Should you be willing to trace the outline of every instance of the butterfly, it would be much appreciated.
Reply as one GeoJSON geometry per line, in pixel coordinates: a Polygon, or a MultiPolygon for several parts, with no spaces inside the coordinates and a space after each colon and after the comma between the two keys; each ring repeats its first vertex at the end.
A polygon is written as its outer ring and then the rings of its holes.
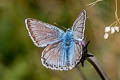
{"type": "Polygon", "coordinates": [[[85,24],[86,18],[86,12],[87,11],[83,10],[73,24],[71,30],[70,28],[66,30],[66,32],[60,29],[55,26],[45,23],[35,19],[29,18],[25,19],[26,28],[27,28],[29,35],[34,43],[37,47],[45,47],[45,48],[42,53],[41,60],[44,67],[49,68],[55,70],[61,70],[59,71],[66,70],[70,70],[74,68],[80,61],[82,57],[83,52],[82,51],[84,43],[83,39],[84,39],[85,24]]]}

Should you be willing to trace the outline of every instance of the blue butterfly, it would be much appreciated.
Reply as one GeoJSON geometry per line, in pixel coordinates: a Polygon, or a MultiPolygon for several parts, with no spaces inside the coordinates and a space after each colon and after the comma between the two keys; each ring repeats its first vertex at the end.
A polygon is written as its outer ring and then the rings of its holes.
{"type": "Polygon", "coordinates": [[[86,18],[86,12],[87,11],[83,10],[73,24],[72,29],[67,29],[66,32],[60,29],[55,26],[39,21],[35,19],[29,18],[25,20],[27,30],[28,30],[29,35],[34,43],[37,47],[47,47],[43,50],[42,54],[41,59],[43,65],[47,68],[53,69],[56,70],[69,70],[75,67],[82,57],[83,52],[82,51],[84,43],[83,39],[84,39],[85,24],[86,18]]]}

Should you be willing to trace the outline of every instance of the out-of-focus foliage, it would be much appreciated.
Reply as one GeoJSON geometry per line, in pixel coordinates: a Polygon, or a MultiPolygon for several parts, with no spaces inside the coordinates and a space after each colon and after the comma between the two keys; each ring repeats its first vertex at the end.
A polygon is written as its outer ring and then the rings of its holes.
{"type": "MultiPolygon", "coordinates": [[[[70,71],[62,71],[64,72],[57,71],[53,71],[42,66],[40,58],[42,50],[42,49],[36,47],[31,40],[27,33],[24,21],[25,19],[30,17],[33,18],[52,24],[56,23],[61,26],[58,26],[62,29],[61,25],[67,28],[71,27],[73,22],[82,10],[84,8],[87,12],[86,30],[85,33],[87,38],[86,39],[91,41],[90,45],[89,46],[89,51],[93,53],[104,67],[112,80],[120,80],[120,35],[119,33],[112,36],[107,40],[104,40],[103,35],[104,37],[104,27],[112,23],[115,19],[114,15],[115,9],[115,0],[104,0],[91,7],[92,6],[85,6],[96,0],[0,0],[0,80],[81,80],[81,78],[79,73],[76,68],[70,71]]],[[[100,80],[100,78],[92,66],[86,61],[85,66],[81,68],[83,72],[86,76],[88,80],[100,80]]],[[[118,11],[118,16],[120,16],[120,6],[118,5],[118,11]]],[[[120,1],[118,0],[119,5],[120,1]]]]}

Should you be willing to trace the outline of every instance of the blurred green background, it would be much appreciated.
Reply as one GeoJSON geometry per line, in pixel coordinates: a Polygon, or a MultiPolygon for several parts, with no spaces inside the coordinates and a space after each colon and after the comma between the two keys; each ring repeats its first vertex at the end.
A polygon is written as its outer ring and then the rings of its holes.
{"type": "MultiPolygon", "coordinates": [[[[108,25],[115,21],[114,13],[115,11],[115,0],[103,0],[102,2],[98,2],[96,5],[92,6],[85,6],[96,0],[0,0],[0,80],[82,80],[82,79],[79,73],[76,68],[73,69],[69,71],[63,71],[63,72],[51,70],[46,68],[42,66],[40,58],[41,56],[42,49],[35,46],[29,36],[26,29],[24,20],[27,18],[34,18],[48,23],[51,24],[57,23],[62,30],[61,26],[63,26],[67,28],[71,27],[74,21],[81,11],[82,11],[84,8],[87,12],[86,31],[85,32],[87,39],[86,41],[90,40],[91,42],[89,46],[89,51],[93,53],[97,58],[101,64],[105,69],[109,75],[112,80],[120,80],[120,33],[116,33],[116,34],[110,36],[108,40],[104,40],[104,27],[108,25]]],[[[91,65],[91,64],[86,61],[85,62],[85,66],[80,68],[81,69],[85,75],[88,80],[101,80],[100,78],[94,69],[91,65]]],[[[118,0],[118,16],[120,16],[120,8],[119,3],[120,5],[120,0],[118,0]]]]}

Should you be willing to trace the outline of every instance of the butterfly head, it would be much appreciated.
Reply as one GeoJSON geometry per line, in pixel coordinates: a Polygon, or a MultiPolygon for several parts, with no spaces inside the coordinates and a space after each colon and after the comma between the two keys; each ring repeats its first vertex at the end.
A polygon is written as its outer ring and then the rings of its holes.
{"type": "Polygon", "coordinates": [[[69,27],[66,31],[71,31],[69,27]]]}
{"type": "Polygon", "coordinates": [[[72,34],[72,32],[70,28],[69,27],[66,31],[66,35],[69,36],[73,35],[72,34]]]}

